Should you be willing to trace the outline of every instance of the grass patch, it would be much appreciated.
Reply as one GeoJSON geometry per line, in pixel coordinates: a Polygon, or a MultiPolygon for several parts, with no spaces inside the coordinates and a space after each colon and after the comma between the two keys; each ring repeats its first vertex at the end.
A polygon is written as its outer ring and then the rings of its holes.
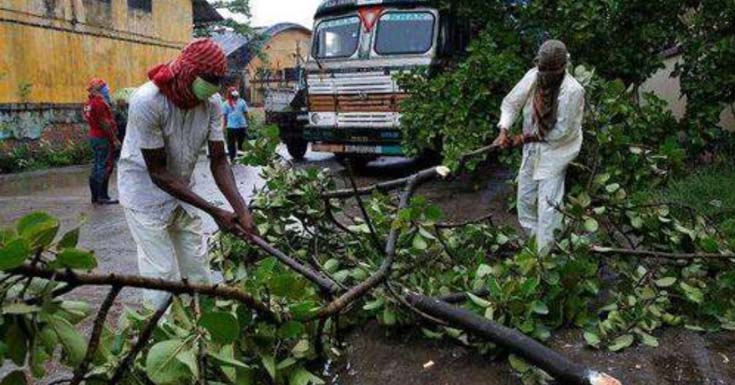
{"type": "MultiPolygon", "coordinates": [[[[635,198],[650,202],[667,203],[684,205],[692,208],[719,224],[720,229],[723,233],[735,236],[735,169],[727,166],[733,162],[724,162],[717,165],[704,167],[671,180],[665,188],[646,192],[635,198]]],[[[683,216],[687,215],[687,211],[681,210],[680,215],[683,216]]],[[[679,211],[673,204],[672,210],[679,211]]]]}

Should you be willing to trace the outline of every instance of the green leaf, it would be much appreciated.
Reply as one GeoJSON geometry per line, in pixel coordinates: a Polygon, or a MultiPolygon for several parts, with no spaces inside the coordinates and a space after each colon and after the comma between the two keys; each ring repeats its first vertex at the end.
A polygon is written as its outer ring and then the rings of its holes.
{"type": "Polygon", "coordinates": [[[31,252],[24,239],[16,239],[11,241],[0,250],[0,270],[4,271],[13,269],[22,266],[25,261],[31,256],[31,252]]]}
{"type": "Polygon", "coordinates": [[[525,297],[527,297],[535,293],[537,288],[540,283],[538,279],[539,278],[533,277],[526,280],[521,287],[521,294],[525,297]]]}
{"type": "Polygon", "coordinates": [[[657,338],[647,333],[640,331],[636,333],[641,337],[641,341],[644,345],[652,347],[657,347],[659,346],[659,342],[657,338]]]}
{"type": "Polygon", "coordinates": [[[187,367],[195,379],[199,377],[199,367],[197,357],[197,353],[194,349],[190,349],[182,352],[177,355],[176,359],[187,367]]]}
{"type": "Polygon", "coordinates": [[[282,370],[288,368],[292,366],[298,362],[299,361],[292,357],[288,357],[279,363],[276,366],[278,370],[282,370]]]}
{"type": "Polygon", "coordinates": [[[363,310],[370,311],[378,309],[382,307],[384,303],[384,302],[383,298],[378,298],[378,299],[371,301],[367,303],[363,306],[363,310]]]}
{"type": "Polygon", "coordinates": [[[79,238],[80,232],[80,228],[76,228],[66,233],[56,245],[57,249],[62,250],[60,249],[74,248],[77,246],[79,238]]]}
{"type": "Polygon", "coordinates": [[[429,247],[425,239],[419,234],[417,234],[413,239],[412,245],[414,249],[419,250],[425,250],[429,247]]]}
{"type": "Polygon", "coordinates": [[[54,267],[59,268],[59,267],[64,268],[86,270],[91,270],[97,267],[97,260],[93,253],[86,251],[75,249],[64,249],[56,255],[54,267]]]}
{"type": "Polygon", "coordinates": [[[684,282],[679,284],[688,299],[693,302],[699,304],[703,303],[704,299],[704,293],[698,288],[691,286],[684,282]]]}
{"type": "Polygon", "coordinates": [[[66,320],[57,316],[53,315],[49,317],[49,324],[56,333],[63,347],[66,357],[67,362],[72,366],[78,365],[83,359],[86,353],[87,343],[83,336],[66,320]]]}
{"type": "Polygon", "coordinates": [[[467,295],[470,300],[475,304],[480,307],[485,308],[492,306],[492,303],[477,296],[469,292],[468,291],[467,295]]]}
{"type": "Polygon", "coordinates": [[[278,333],[278,337],[286,339],[290,339],[298,337],[304,332],[305,328],[303,324],[299,322],[293,321],[288,321],[279,328],[278,333]]]}
{"type": "Polygon", "coordinates": [[[591,332],[584,332],[584,338],[588,345],[595,347],[599,347],[599,345],[601,341],[600,337],[596,334],[591,332]]]}
{"type": "Polygon", "coordinates": [[[490,266],[486,264],[480,264],[476,272],[476,277],[479,278],[483,278],[493,273],[493,268],[490,266]]]}
{"type": "Polygon", "coordinates": [[[592,202],[592,200],[588,193],[584,192],[582,192],[577,198],[577,200],[579,204],[582,208],[587,208],[592,202]]]}
{"type": "Polygon", "coordinates": [[[330,273],[334,273],[339,267],[339,260],[334,258],[325,262],[323,267],[326,272],[330,273]]]}
{"type": "Polygon", "coordinates": [[[5,336],[5,343],[8,347],[8,357],[18,366],[23,366],[25,362],[28,351],[28,340],[25,334],[15,321],[8,329],[5,336]]]}
{"type": "Polygon", "coordinates": [[[316,376],[302,367],[300,367],[289,374],[289,385],[322,385],[326,383],[320,378],[316,376]]]}
{"type": "Polygon", "coordinates": [[[593,218],[587,218],[584,223],[584,228],[587,232],[594,233],[592,232],[597,232],[599,228],[599,223],[593,218]]]}
{"type": "Polygon", "coordinates": [[[2,314],[26,314],[33,313],[37,312],[41,310],[41,308],[37,306],[28,305],[24,303],[11,303],[13,304],[4,305],[2,308],[2,314]]]}
{"type": "Polygon", "coordinates": [[[37,212],[26,216],[19,220],[17,227],[18,234],[27,240],[32,249],[43,248],[47,246],[52,242],[58,231],[59,227],[59,223],[57,219],[45,213],[37,212]]]}
{"type": "Polygon", "coordinates": [[[508,360],[510,365],[516,372],[521,373],[521,374],[526,373],[531,370],[531,367],[527,362],[520,358],[512,354],[508,356],[508,360]]]}
{"type": "Polygon", "coordinates": [[[229,367],[236,367],[244,369],[250,369],[250,366],[245,364],[240,361],[230,357],[228,357],[221,353],[215,353],[211,351],[208,351],[208,356],[217,361],[221,365],[229,367]]]}
{"type": "Polygon", "coordinates": [[[6,376],[3,379],[0,383],[0,385],[27,385],[27,379],[23,371],[17,370],[10,373],[6,376]]]}
{"type": "Polygon", "coordinates": [[[160,385],[173,384],[190,376],[190,369],[176,358],[186,349],[186,344],[184,340],[177,339],[160,342],[154,345],[148,353],[145,364],[146,373],[153,382],[160,385]]]}
{"type": "Polygon", "coordinates": [[[396,319],[396,313],[386,307],[383,312],[382,319],[383,323],[388,326],[392,326],[396,324],[397,320],[396,319]]]}
{"type": "Polygon", "coordinates": [[[209,312],[203,314],[198,323],[209,332],[212,337],[212,340],[217,343],[226,344],[234,342],[239,335],[240,327],[237,319],[233,314],[225,312],[209,312]]]}
{"type": "Polygon", "coordinates": [[[262,355],[261,359],[263,366],[266,370],[272,379],[275,381],[276,377],[276,364],[273,356],[269,355],[262,355]]]}
{"type": "Polygon", "coordinates": [[[488,288],[493,298],[500,299],[502,298],[502,289],[499,284],[496,278],[491,276],[488,280],[488,288]]]}
{"type": "Polygon", "coordinates": [[[297,358],[303,358],[309,350],[310,346],[308,340],[304,339],[302,339],[292,348],[291,353],[297,358]]]}
{"type": "Polygon", "coordinates": [[[657,280],[655,283],[656,285],[657,286],[661,288],[667,288],[672,286],[676,283],[677,279],[676,277],[668,277],[657,280]]]}
{"type": "Polygon", "coordinates": [[[700,240],[699,244],[703,251],[707,253],[717,253],[719,250],[719,246],[716,240],[710,237],[706,237],[706,238],[700,240]]]}
{"type": "Polygon", "coordinates": [[[534,313],[541,315],[545,315],[549,314],[549,309],[547,305],[543,302],[542,302],[538,300],[533,302],[531,309],[534,313]]]}
{"type": "Polygon", "coordinates": [[[641,229],[643,227],[644,223],[643,219],[639,216],[636,216],[631,219],[631,226],[637,229],[641,229]]]}
{"type": "Polygon", "coordinates": [[[435,205],[431,205],[426,208],[425,213],[427,220],[434,222],[436,222],[442,219],[443,215],[442,210],[437,206],[435,205]]]}
{"type": "Polygon", "coordinates": [[[614,183],[606,186],[606,191],[609,193],[613,193],[619,190],[621,186],[617,183],[614,183]]]}
{"type": "Polygon", "coordinates": [[[636,338],[631,334],[626,334],[615,339],[612,343],[608,348],[611,351],[616,352],[624,349],[631,346],[636,338]]]}

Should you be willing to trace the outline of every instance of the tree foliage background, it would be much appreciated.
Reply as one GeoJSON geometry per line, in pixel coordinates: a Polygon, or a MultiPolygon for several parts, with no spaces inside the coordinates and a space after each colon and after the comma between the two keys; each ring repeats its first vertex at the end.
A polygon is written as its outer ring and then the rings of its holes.
{"type": "Polygon", "coordinates": [[[637,88],[655,72],[663,67],[662,53],[665,49],[680,46],[683,51],[682,62],[674,75],[681,75],[682,95],[690,101],[687,117],[670,130],[672,135],[678,131],[688,133],[681,140],[682,144],[700,150],[718,134],[716,126],[721,111],[735,103],[734,87],[735,67],[732,62],[735,52],[732,21],[735,4],[728,0],[696,1],[676,0],[672,1],[616,0],[597,2],[583,2],[571,0],[544,0],[525,2],[460,0],[456,1],[435,0],[436,5],[468,19],[479,34],[455,69],[431,78],[419,76],[405,77],[402,84],[417,96],[406,102],[403,121],[405,145],[416,154],[428,148],[440,148],[451,162],[462,152],[484,143],[497,132],[494,127],[502,98],[532,65],[532,60],[540,43],[549,38],[559,39],[567,43],[574,65],[583,65],[608,81],[620,81],[627,87],[637,88]]]}

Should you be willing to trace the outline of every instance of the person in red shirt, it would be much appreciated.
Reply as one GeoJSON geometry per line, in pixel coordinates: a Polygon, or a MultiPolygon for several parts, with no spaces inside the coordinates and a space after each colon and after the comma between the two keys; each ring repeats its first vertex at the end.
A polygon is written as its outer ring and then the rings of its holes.
{"type": "Polygon", "coordinates": [[[114,150],[121,146],[116,134],[117,132],[113,115],[110,106],[105,100],[103,90],[108,87],[102,79],[91,79],[88,88],[89,96],[88,101],[84,108],[84,117],[89,126],[89,140],[94,156],[94,162],[89,180],[92,204],[117,204],[118,200],[112,200],[108,194],[109,181],[114,165],[114,150]]]}

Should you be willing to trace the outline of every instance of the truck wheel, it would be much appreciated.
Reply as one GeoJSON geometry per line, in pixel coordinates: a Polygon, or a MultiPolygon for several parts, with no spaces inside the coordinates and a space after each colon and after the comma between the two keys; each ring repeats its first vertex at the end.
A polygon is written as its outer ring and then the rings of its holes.
{"type": "Polygon", "coordinates": [[[308,147],[308,142],[301,139],[290,139],[285,142],[287,149],[291,157],[299,161],[303,160],[308,147]]]}

